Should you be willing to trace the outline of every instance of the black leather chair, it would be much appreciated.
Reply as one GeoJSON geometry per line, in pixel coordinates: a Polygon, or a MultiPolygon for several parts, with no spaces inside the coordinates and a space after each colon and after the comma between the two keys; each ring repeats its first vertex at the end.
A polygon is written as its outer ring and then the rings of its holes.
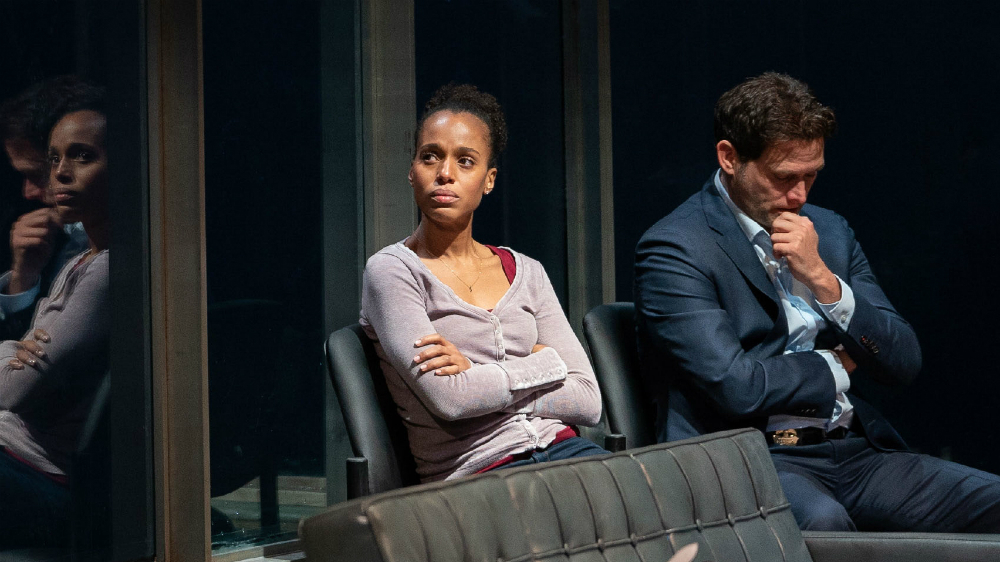
{"type": "Polygon", "coordinates": [[[406,488],[344,502],[301,522],[299,530],[309,562],[463,562],[467,560],[516,561],[667,560],[677,549],[691,542],[700,543],[696,561],[930,562],[934,561],[993,562],[1000,559],[1000,543],[996,536],[911,533],[800,533],[783,493],[761,433],[744,428],[598,457],[587,457],[512,468],[469,477],[406,488]]]}
{"type": "MultiPolygon", "coordinates": [[[[611,430],[626,435],[631,446],[640,447],[655,443],[655,405],[646,397],[640,377],[636,340],[634,303],[616,302],[595,307],[584,317],[584,332],[590,346],[596,374],[605,402],[605,412],[611,430]]],[[[980,535],[925,533],[843,533],[804,531],[803,535],[813,557],[816,561],[841,561],[868,560],[908,562],[927,560],[1000,560],[1000,535],[980,535]]]]}
{"type": "Polygon", "coordinates": [[[348,460],[348,497],[354,497],[391,490],[419,483],[405,428],[387,387],[372,343],[358,323],[335,331],[329,337],[325,345],[328,371],[343,414],[348,435],[355,458],[348,460]]]}
{"type": "Polygon", "coordinates": [[[590,348],[597,378],[604,400],[605,413],[611,432],[625,435],[629,447],[641,447],[656,443],[655,428],[655,407],[642,387],[636,343],[634,304],[629,302],[616,302],[595,307],[584,316],[583,324],[585,337],[590,348]]]}

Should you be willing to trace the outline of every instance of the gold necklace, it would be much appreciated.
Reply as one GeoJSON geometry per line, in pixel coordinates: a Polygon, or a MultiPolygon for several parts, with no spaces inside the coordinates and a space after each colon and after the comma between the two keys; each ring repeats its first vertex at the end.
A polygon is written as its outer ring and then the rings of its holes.
{"type": "Polygon", "coordinates": [[[473,290],[473,286],[477,283],[481,276],[481,263],[482,259],[475,253],[475,249],[473,247],[473,254],[477,259],[477,275],[473,282],[470,284],[466,282],[458,275],[456,271],[447,264],[442,258],[441,255],[434,258],[443,264],[444,264],[449,271],[464,285],[468,288],[471,294],[473,290]]]}

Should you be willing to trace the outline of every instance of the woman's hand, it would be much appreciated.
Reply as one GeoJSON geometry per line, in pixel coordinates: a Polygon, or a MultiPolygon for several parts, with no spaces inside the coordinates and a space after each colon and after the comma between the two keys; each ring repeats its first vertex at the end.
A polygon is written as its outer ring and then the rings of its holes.
{"type": "Polygon", "coordinates": [[[435,333],[416,340],[414,347],[431,346],[416,355],[413,362],[419,364],[421,372],[433,371],[435,375],[444,376],[455,375],[472,367],[471,362],[451,343],[439,334],[435,333]]]}
{"type": "Polygon", "coordinates": [[[37,365],[39,359],[45,357],[45,352],[41,344],[50,342],[50,337],[43,329],[35,329],[31,339],[27,339],[16,343],[17,350],[15,359],[11,359],[8,364],[13,369],[18,370],[22,370],[25,364],[29,365],[33,367],[37,365]]]}

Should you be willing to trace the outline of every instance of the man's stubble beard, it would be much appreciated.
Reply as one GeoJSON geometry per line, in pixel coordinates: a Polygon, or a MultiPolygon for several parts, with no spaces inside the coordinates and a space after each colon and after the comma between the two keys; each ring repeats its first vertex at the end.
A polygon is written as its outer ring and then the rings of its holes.
{"type": "Polygon", "coordinates": [[[735,173],[732,179],[732,185],[730,191],[730,197],[738,207],[752,219],[759,224],[769,233],[772,231],[772,225],[775,218],[771,216],[767,209],[762,206],[759,201],[754,198],[753,194],[756,190],[750,185],[746,178],[746,165],[738,165],[735,166],[735,173]]]}

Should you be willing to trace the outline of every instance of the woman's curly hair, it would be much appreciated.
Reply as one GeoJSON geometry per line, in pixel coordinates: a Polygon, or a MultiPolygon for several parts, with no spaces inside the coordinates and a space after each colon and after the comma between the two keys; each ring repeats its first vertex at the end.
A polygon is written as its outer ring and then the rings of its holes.
{"type": "Polygon", "coordinates": [[[439,111],[465,112],[473,115],[480,119],[487,127],[489,131],[490,148],[489,167],[496,167],[498,157],[506,147],[507,139],[507,128],[503,111],[499,103],[493,95],[480,91],[475,85],[450,83],[439,88],[425,105],[423,114],[417,124],[414,139],[415,151],[419,141],[419,137],[425,122],[430,116],[439,111]]]}

